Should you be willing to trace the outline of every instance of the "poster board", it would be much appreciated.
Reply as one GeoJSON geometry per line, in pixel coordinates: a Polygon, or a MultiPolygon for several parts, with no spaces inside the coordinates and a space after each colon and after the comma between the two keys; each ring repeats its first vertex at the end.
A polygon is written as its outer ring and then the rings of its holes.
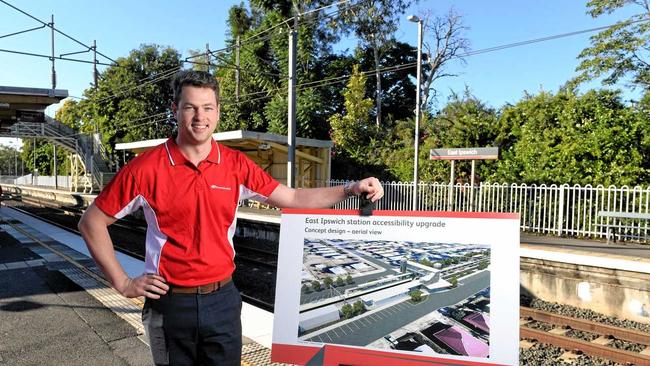
{"type": "Polygon", "coordinates": [[[318,355],[320,364],[379,365],[513,365],[518,363],[519,327],[519,215],[509,213],[422,212],[406,211],[375,211],[372,216],[359,216],[358,211],[286,209],[282,211],[274,319],[272,361],[306,365],[318,355]]]}

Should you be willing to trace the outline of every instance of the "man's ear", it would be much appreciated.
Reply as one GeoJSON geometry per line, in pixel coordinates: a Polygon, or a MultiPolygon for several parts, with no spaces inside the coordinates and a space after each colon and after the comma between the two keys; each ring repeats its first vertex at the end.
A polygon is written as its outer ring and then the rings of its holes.
{"type": "Polygon", "coordinates": [[[171,106],[173,119],[176,120],[177,123],[179,119],[178,116],[178,107],[176,103],[174,102],[172,102],[171,106]]]}

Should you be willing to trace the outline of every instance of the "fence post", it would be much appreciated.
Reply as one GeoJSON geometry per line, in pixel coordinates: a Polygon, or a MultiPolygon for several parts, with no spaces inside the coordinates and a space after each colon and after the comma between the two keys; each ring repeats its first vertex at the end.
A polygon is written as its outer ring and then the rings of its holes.
{"type": "Polygon", "coordinates": [[[481,182],[479,183],[478,208],[478,212],[482,212],[483,191],[483,186],[484,186],[483,182],[481,182]]]}
{"type": "Polygon", "coordinates": [[[565,185],[560,185],[559,188],[559,195],[558,210],[559,210],[557,226],[558,228],[558,236],[562,236],[563,228],[564,209],[565,191],[565,185]]]}

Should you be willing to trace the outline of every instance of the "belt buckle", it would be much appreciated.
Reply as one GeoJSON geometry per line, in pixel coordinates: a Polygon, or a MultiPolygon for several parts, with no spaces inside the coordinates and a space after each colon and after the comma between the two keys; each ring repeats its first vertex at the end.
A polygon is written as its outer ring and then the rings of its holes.
{"type": "Polygon", "coordinates": [[[209,287],[207,286],[198,286],[197,290],[198,294],[204,295],[205,294],[209,294],[211,292],[209,287]]]}
{"type": "Polygon", "coordinates": [[[220,287],[220,283],[218,282],[216,283],[212,283],[207,285],[201,286],[198,287],[198,293],[202,295],[207,294],[209,294],[219,289],[220,287]]]}

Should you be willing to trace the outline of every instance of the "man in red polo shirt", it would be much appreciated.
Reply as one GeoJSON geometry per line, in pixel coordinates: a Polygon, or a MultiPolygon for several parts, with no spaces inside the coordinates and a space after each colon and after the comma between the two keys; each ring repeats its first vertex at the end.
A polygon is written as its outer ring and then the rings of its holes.
{"type": "Polygon", "coordinates": [[[192,365],[239,365],[241,354],[241,296],[230,280],[235,267],[232,239],[234,235],[238,202],[243,199],[253,199],[279,207],[327,208],[352,195],[366,194],[373,202],[383,197],[383,188],[377,179],[369,178],[343,186],[295,190],[280,184],[243,154],[219,144],[211,138],[219,119],[218,84],[213,76],[206,72],[180,71],[173,80],[174,98],[172,110],[178,124],[178,135],[135,158],[121,170],[87,209],[79,224],[79,228],[94,259],[114,288],[127,297],[146,296],[143,318],[155,364],[192,365]],[[144,275],[130,279],[117,260],[107,227],[142,206],[148,224],[144,275]]]}

